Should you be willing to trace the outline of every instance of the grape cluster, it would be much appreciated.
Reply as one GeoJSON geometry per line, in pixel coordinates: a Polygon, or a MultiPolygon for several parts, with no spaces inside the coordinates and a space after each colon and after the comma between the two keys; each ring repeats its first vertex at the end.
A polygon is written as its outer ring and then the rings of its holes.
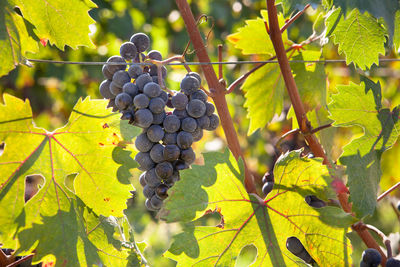
{"type": "Polygon", "coordinates": [[[139,179],[143,189],[143,194],[147,198],[145,204],[148,210],[156,211],[160,209],[169,189],[180,179],[179,171],[190,167],[195,159],[195,153],[191,147],[193,143],[200,140],[203,135],[203,130],[213,131],[219,126],[219,118],[215,113],[215,106],[209,102],[207,94],[200,89],[201,77],[197,72],[189,72],[181,81],[180,90],[168,93],[162,89],[163,80],[168,72],[163,65],[160,72],[156,65],[150,65],[134,64],[151,59],[161,61],[162,57],[159,51],[153,50],[146,54],[142,53],[150,47],[150,38],[145,33],[135,33],[129,41],[120,46],[120,56],[111,56],[106,63],[114,63],[104,65],[102,70],[106,79],[101,83],[99,88],[101,95],[109,100],[109,107],[122,113],[121,119],[128,120],[130,124],[140,127],[144,131],[135,139],[135,145],[139,152],[134,158],[140,165],[139,169],[143,171],[139,179]],[[126,61],[134,63],[127,68],[126,61]]]}

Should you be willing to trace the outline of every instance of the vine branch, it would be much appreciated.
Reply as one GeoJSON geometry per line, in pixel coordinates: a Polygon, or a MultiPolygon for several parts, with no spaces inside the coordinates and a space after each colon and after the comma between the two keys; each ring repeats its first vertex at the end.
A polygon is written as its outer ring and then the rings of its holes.
{"type": "MultiPolygon", "coordinates": [[[[312,128],[310,123],[307,118],[305,110],[299,94],[299,92],[292,73],[284,47],[281,30],[279,25],[277,11],[275,4],[275,0],[266,0],[268,13],[269,33],[279,64],[292,105],[295,112],[297,121],[301,131],[304,135],[307,142],[311,150],[315,156],[323,158],[323,163],[331,168],[333,166],[329,161],[321,145],[315,135],[311,133],[312,128]]],[[[386,260],[386,256],[382,251],[377,243],[370,233],[366,229],[362,229],[353,225],[353,228],[368,247],[377,249],[382,256],[382,265],[385,266],[386,260]]],[[[342,208],[345,212],[351,213],[351,206],[348,200],[348,194],[345,192],[338,192],[337,196],[341,204],[342,208]]]]}
{"type": "MultiPolygon", "coordinates": [[[[211,91],[213,100],[220,118],[222,128],[223,128],[229,148],[235,157],[237,159],[242,157],[245,169],[245,181],[244,181],[247,192],[252,193],[256,192],[254,181],[250,171],[247,166],[238,138],[226,101],[225,94],[226,89],[224,83],[220,83],[218,78],[211,64],[201,65],[206,80],[211,91]]],[[[189,5],[186,0],[176,0],[176,3],[186,26],[187,31],[194,48],[199,61],[209,63],[210,60],[201,36],[196,24],[195,20],[189,5]]]]}

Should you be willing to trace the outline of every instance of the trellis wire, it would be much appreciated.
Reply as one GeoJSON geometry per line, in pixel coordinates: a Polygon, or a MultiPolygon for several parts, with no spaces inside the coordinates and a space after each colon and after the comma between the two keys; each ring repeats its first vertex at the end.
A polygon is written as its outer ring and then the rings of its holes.
{"type": "MultiPolygon", "coordinates": [[[[102,62],[68,61],[46,60],[44,59],[26,59],[30,62],[42,63],[63,64],[86,65],[105,65],[103,64],[112,65],[133,65],[131,64],[148,65],[152,63],[148,62],[136,63],[128,62],[124,63],[116,62],[102,62]]],[[[173,62],[165,64],[170,66],[177,65],[227,65],[250,64],[275,63],[279,62],[276,60],[266,60],[264,61],[234,61],[212,62],[187,62],[183,63],[179,62],[173,62]]],[[[329,63],[344,63],[347,61],[343,59],[328,59],[326,60],[290,60],[289,63],[324,63],[322,64],[329,63]]],[[[400,59],[391,58],[383,59],[379,59],[379,62],[396,62],[400,61],[400,59]]]]}

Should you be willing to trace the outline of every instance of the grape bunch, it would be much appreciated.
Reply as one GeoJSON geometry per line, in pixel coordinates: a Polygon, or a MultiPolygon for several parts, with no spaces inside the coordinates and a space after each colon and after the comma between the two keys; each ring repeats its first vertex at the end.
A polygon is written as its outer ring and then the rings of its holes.
{"type": "Polygon", "coordinates": [[[201,81],[200,75],[195,72],[189,72],[182,80],[180,84],[180,91],[172,91],[168,93],[162,89],[168,71],[163,65],[160,70],[157,66],[150,63],[146,65],[134,63],[148,62],[148,59],[162,61],[162,56],[159,51],[153,50],[146,54],[142,53],[150,48],[150,39],[145,33],[135,33],[129,41],[120,46],[120,56],[113,56],[108,59],[102,70],[106,79],[101,83],[99,88],[101,95],[105,98],[110,99],[108,107],[112,107],[114,111],[118,111],[122,114],[121,119],[126,120],[131,124],[143,129],[142,133],[135,139],[135,146],[139,152],[134,158],[140,164],[139,170],[145,171],[140,175],[139,181],[143,187],[143,194],[147,198],[145,204],[148,210],[155,211],[160,209],[164,200],[168,195],[168,191],[180,178],[179,171],[189,168],[195,160],[195,153],[191,147],[193,143],[200,140],[203,135],[203,130],[213,131],[219,126],[219,118],[215,113],[215,106],[209,102],[207,94],[200,89],[201,81]],[[127,67],[127,62],[133,62],[127,67]]]}

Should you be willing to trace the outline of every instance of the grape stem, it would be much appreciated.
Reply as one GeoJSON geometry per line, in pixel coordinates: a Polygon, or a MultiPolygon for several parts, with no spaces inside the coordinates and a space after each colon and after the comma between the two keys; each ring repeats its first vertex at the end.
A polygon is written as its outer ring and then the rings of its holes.
{"type": "Polygon", "coordinates": [[[33,258],[34,254],[30,254],[26,256],[25,256],[14,262],[6,266],[9,267],[13,267],[17,266],[23,262],[27,261],[28,259],[33,258]]]}
{"type": "Polygon", "coordinates": [[[380,201],[381,200],[390,193],[399,187],[400,187],[400,182],[398,182],[389,189],[380,195],[377,199],[377,201],[380,201]]]}
{"type": "MultiPolygon", "coordinates": [[[[302,102],[290,67],[282,39],[282,35],[278,20],[277,10],[275,4],[275,0],[266,0],[266,2],[268,13],[269,35],[274,48],[290,99],[301,131],[304,135],[307,142],[311,150],[315,156],[323,158],[323,163],[332,169],[333,167],[326,155],[324,150],[315,135],[311,133],[312,129],[311,124],[307,118],[303,103],[302,102]]],[[[353,225],[352,227],[357,233],[369,248],[373,248],[379,251],[382,257],[382,265],[385,266],[387,258],[371,234],[366,229],[362,229],[353,225]]],[[[336,193],[342,208],[346,213],[351,213],[351,205],[348,201],[348,194],[343,191],[336,193]]]]}
{"type": "MultiPolygon", "coordinates": [[[[247,166],[238,138],[237,133],[234,127],[231,115],[230,115],[225,96],[226,88],[223,82],[220,82],[212,65],[206,64],[201,66],[213,100],[220,118],[222,128],[223,128],[229,148],[236,159],[242,158],[245,170],[245,178],[244,182],[247,192],[252,193],[256,192],[255,184],[250,171],[247,166]]],[[[187,31],[197,55],[200,62],[210,63],[210,59],[204,44],[195,20],[189,5],[186,0],[175,0],[186,26],[187,31]]]]}
{"type": "Polygon", "coordinates": [[[284,26],[283,25],[281,29],[280,30],[282,34],[295,20],[297,20],[306,10],[306,9],[310,7],[310,4],[308,4],[302,9],[304,10],[302,10],[297,13],[287,21],[286,22],[284,26]]]}

